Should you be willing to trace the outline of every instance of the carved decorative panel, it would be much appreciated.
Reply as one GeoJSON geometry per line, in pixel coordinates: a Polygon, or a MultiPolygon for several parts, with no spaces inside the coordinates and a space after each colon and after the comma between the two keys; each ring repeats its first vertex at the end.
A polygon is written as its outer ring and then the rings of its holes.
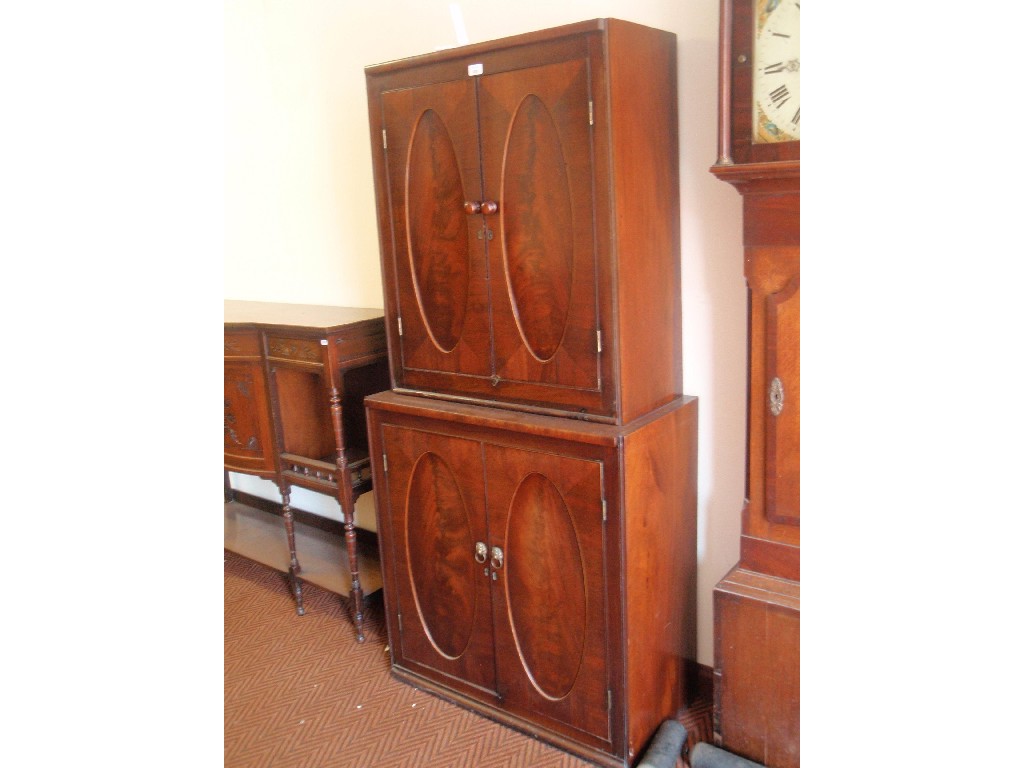
{"type": "Polygon", "coordinates": [[[256,372],[246,363],[234,363],[225,367],[224,420],[224,452],[235,455],[262,456],[262,450],[258,436],[260,429],[259,415],[261,404],[253,396],[256,372]]]}
{"type": "Polygon", "coordinates": [[[511,504],[507,525],[507,591],[512,629],[523,664],[532,684],[547,699],[555,700],[563,698],[572,690],[578,675],[583,655],[586,632],[586,584],[578,537],[564,500],[555,486],[541,474],[533,473],[526,477],[518,488],[511,504]]]}
{"type": "Polygon", "coordinates": [[[574,252],[572,210],[565,156],[553,118],[537,95],[530,94],[524,98],[517,109],[509,130],[503,167],[502,222],[506,274],[511,302],[520,332],[530,351],[538,360],[546,361],[552,358],[560,345],[565,332],[569,314],[574,252]]]}
{"type": "Polygon", "coordinates": [[[432,341],[445,352],[452,352],[461,337],[468,303],[470,274],[468,226],[462,203],[467,199],[462,183],[455,149],[446,127],[435,111],[426,109],[415,127],[409,151],[407,186],[408,234],[409,252],[418,303],[432,341]]]}
{"type": "Polygon", "coordinates": [[[468,646],[477,608],[472,583],[467,577],[473,567],[473,542],[468,512],[453,471],[444,460],[434,453],[425,453],[416,462],[409,485],[407,519],[408,562],[418,612],[429,639],[440,653],[451,659],[461,656],[468,646]]]}
{"type": "Polygon", "coordinates": [[[283,338],[270,336],[268,340],[269,357],[320,364],[322,363],[322,345],[319,340],[312,339],[283,338]]]}

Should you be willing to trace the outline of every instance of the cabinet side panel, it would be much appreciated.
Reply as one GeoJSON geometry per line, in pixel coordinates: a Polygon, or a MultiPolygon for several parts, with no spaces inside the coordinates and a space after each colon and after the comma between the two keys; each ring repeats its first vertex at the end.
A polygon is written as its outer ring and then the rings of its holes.
{"type": "Polygon", "coordinates": [[[639,753],[664,719],[675,716],[684,703],[687,661],[696,661],[696,552],[697,400],[689,399],[685,404],[625,438],[624,464],[625,468],[625,577],[624,581],[627,646],[628,731],[630,755],[639,753]]]}
{"type": "Polygon", "coordinates": [[[604,119],[610,119],[615,239],[613,254],[617,278],[618,349],[621,384],[621,423],[626,423],[681,394],[681,290],[676,38],[672,34],[620,22],[609,21],[608,44],[610,105],[604,119]]]}

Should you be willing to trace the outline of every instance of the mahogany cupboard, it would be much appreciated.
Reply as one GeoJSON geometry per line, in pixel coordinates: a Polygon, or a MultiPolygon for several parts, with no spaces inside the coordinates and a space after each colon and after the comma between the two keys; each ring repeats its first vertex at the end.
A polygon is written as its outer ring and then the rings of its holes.
{"type": "Polygon", "coordinates": [[[679,204],[675,35],[613,19],[591,21],[367,67],[366,73],[391,372],[396,390],[585,417],[622,424],[666,403],[681,391],[679,204]]]}
{"type": "Polygon", "coordinates": [[[695,647],[696,400],[681,395],[679,215],[675,36],[669,33],[606,18],[366,68],[392,390],[366,399],[393,674],[605,766],[630,765],[661,723],[681,709],[695,647]]]}
{"type": "Polygon", "coordinates": [[[394,675],[606,766],[627,766],[642,750],[660,723],[683,707],[688,661],[694,659],[696,591],[696,399],[681,397],[626,426],[598,424],[464,404],[434,401],[390,392],[367,397],[386,607],[394,675]]]}

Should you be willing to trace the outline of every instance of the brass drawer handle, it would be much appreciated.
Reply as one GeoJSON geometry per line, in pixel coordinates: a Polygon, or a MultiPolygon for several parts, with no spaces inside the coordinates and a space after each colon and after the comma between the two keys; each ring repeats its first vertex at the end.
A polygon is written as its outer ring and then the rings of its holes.
{"type": "Polygon", "coordinates": [[[496,570],[501,568],[503,564],[503,552],[501,548],[496,546],[491,549],[491,567],[496,570]]]}
{"type": "Polygon", "coordinates": [[[487,547],[485,543],[481,541],[475,543],[474,560],[479,564],[483,564],[487,558],[487,547]]]}

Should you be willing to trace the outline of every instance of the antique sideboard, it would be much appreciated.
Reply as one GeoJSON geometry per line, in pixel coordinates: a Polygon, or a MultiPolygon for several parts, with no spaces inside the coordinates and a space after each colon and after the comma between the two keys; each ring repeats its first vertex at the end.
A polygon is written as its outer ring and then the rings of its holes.
{"type": "Polygon", "coordinates": [[[299,615],[304,614],[301,574],[295,540],[294,515],[289,501],[293,485],[336,498],[341,508],[358,640],[363,642],[362,590],[354,513],[355,500],[372,487],[363,399],[370,394],[389,388],[383,311],[375,309],[238,301],[224,301],[224,380],[225,384],[224,455],[226,498],[231,496],[228,471],[255,475],[276,482],[281,493],[284,524],[289,550],[289,573],[299,615]]]}

